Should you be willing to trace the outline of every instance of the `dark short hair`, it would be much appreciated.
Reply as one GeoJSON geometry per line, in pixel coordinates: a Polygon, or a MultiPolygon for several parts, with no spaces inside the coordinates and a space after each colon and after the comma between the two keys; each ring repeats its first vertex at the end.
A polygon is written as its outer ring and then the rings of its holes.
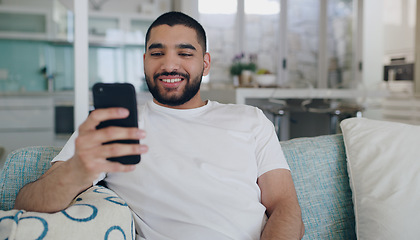
{"type": "MultiPolygon", "coordinates": [[[[206,38],[206,34],[204,29],[200,23],[191,17],[181,12],[172,11],[163,14],[156,19],[150,26],[147,31],[146,36],[146,45],[150,38],[150,32],[152,28],[162,25],[167,25],[171,26],[178,25],[182,25],[193,29],[196,31],[198,43],[200,44],[203,50],[203,54],[206,52],[207,48],[206,38]]],[[[145,50],[147,51],[147,46],[145,50]]]]}

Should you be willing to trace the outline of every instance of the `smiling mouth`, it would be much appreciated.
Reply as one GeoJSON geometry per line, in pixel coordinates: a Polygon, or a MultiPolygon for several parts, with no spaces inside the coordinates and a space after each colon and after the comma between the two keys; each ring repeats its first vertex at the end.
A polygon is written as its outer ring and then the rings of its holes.
{"type": "Polygon", "coordinates": [[[160,80],[166,83],[176,83],[182,81],[182,79],[180,78],[174,78],[170,79],[162,79],[160,80]]]}

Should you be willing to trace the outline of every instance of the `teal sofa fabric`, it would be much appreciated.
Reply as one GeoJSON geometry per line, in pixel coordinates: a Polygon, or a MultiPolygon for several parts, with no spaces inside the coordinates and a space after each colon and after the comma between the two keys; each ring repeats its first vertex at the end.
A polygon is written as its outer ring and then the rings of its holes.
{"type": "Polygon", "coordinates": [[[58,154],[61,148],[57,147],[51,147],[48,146],[44,147],[29,147],[17,150],[10,153],[7,158],[0,176],[0,210],[9,210],[13,208],[15,199],[18,192],[23,186],[38,179],[45,171],[49,169],[51,165],[50,162],[54,156],[58,154]]]}
{"type": "Polygon", "coordinates": [[[302,212],[302,216],[305,227],[305,234],[303,239],[343,239],[347,240],[356,239],[355,228],[355,223],[352,199],[352,194],[349,183],[344,143],[342,135],[329,135],[325,136],[304,138],[298,138],[282,142],[281,143],[283,150],[290,167],[302,212]]]}
{"type": "MultiPolygon", "coordinates": [[[[305,234],[303,239],[344,239],[348,240],[356,239],[355,228],[355,223],[352,200],[352,196],[347,173],[345,149],[342,135],[327,135],[318,137],[298,138],[281,142],[284,153],[291,169],[294,182],[302,212],[302,216],[305,227],[305,234]]],[[[7,159],[0,177],[0,210],[11,210],[18,191],[27,183],[35,180],[50,167],[50,160],[59,152],[60,148],[52,147],[29,147],[11,153],[7,159]]]]}

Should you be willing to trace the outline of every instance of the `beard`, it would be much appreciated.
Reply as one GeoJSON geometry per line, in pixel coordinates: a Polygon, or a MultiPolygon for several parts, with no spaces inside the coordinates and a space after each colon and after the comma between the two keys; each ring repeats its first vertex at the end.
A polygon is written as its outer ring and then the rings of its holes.
{"type": "Polygon", "coordinates": [[[187,102],[193,98],[198,92],[202,81],[202,77],[204,69],[203,69],[202,73],[196,77],[191,81],[189,74],[185,74],[174,72],[165,72],[153,75],[153,80],[145,73],[146,82],[149,90],[155,100],[160,103],[164,105],[173,106],[179,106],[187,102]],[[158,84],[154,84],[151,82],[157,83],[158,77],[163,76],[170,76],[172,75],[179,75],[183,77],[186,84],[181,94],[179,95],[170,95],[171,89],[159,89],[158,84]]]}

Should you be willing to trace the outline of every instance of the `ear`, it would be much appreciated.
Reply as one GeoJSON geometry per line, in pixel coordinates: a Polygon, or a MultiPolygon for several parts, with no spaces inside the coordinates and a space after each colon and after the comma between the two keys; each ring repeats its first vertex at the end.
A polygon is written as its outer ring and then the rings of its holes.
{"type": "Polygon", "coordinates": [[[209,75],[208,74],[210,70],[211,62],[211,58],[209,53],[207,51],[204,56],[204,67],[203,76],[209,75]]]}

